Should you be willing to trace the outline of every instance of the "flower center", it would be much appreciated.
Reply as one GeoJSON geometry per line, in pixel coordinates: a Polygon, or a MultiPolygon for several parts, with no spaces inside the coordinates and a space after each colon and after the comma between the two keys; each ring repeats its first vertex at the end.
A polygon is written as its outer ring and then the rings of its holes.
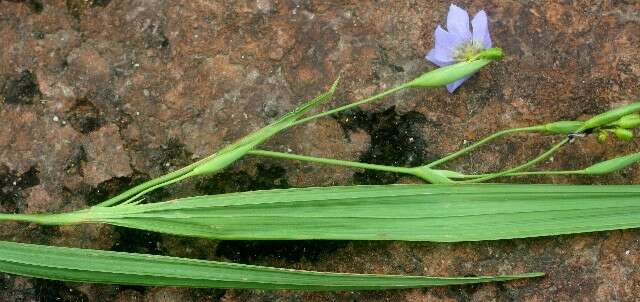
{"type": "Polygon", "coordinates": [[[471,40],[473,41],[466,42],[459,45],[456,49],[453,54],[453,59],[459,62],[466,61],[471,59],[483,49],[484,49],[483,45],[480,42],[471,40]]]}

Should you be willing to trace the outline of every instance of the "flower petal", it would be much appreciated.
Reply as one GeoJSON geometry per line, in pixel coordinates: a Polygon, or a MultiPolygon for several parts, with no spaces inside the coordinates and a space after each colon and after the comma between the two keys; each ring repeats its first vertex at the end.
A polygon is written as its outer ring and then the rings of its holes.
{"type": "Polygon", "coordinates": [[[457,36],[464,41],[471,41],[472,35],[469,26],[469,16],[467,12],[463,9],[457,6],[452,4],[449,9],[447,20],[447,28],[448,32],[457,36]]]}
{"type": "Polygon", "coordinates": [[[474,17],[471,22],[473,30],[473,40],[482,43],[484,48],[492,48],[492,43],[489,30],[488,29],[488,18],[485,11],[481,9],[474,17]]]}
{"type": "Polygon", "coordinates": [[[456,62],[452,59],[447,51],[440,48],[435,48],[431,50],[430,50],[428,54],[425,56],[426,59],[439,66],[440,67],[450,65],[456,62]]]}
{"type": "Polygon", "coordinates": [[[438,26],[435,31],[435,47],[433,48],[445,50],[449,53],[450,58],[452,56],[456,49],[459,45],[465,42],[465,40],[458,36],[446,31],[440,26],[438,26]]]}
{"type": "Polygon", "coordinates": [[[458,37],[449,33],[440,26],[438,26],[435,31],[435,47],[427,54],[425,58],[430,61],[439,66],[443,66],[448,65],[454,63],[453,56],[454,53],[459,44],[464,42],[458,37]]]}
{"type": "Polygon", "coordinates": [[[465,81],[471,77],[471,75],[468,75],[458,80],[446,85],[447,89],[450,93],[452,93],[465,81]]]}

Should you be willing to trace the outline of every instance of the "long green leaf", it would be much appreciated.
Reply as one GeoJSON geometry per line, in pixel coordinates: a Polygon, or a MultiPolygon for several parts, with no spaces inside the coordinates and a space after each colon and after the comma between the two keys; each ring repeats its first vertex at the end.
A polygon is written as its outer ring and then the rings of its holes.
{"type": "Polygon", "coordinates": [[[640,186],[513,185],[501,184],[478,184],[474,185],[402,185],[335,187],[275,190],[193,197],[158,203],[119,206],[111,208],[95,208],[67,214],[35,216],[22,216],[23,220],[57,224],[96,222],[173,234],[218,239],[249,239],[268,240],[272,239],[393,240],[450,242],[506,239],[588,232],[640,227],[640,186]]]}
{"type": "Polygon", "coordinates": [[[225,288],[285,289],[308,290],[363,290],[424,287],[502,281],[543,276],[542,272],[504,276],[458,277],[447,278],[414,276],[353,274],[329,273],[285,269],[219,262],[151,255],[37,245],[0,241],[0,271],[21,275],[67,281],[158,286],[225,288]]]}

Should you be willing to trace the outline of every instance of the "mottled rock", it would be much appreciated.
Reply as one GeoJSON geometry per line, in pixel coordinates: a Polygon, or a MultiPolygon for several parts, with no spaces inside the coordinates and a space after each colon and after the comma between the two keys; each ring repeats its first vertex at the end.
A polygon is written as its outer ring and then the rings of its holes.
{"type": "Polygon", "coordinates": [[[113,125],[108,125],[97,131],[91,133],[87,138],[83,145],[86,152],[87,161],[82,168],[85,182],[94,186],[112,178],[128,176],[133,172],[129,164],[130,159],[126,152],[117,127],[113,125]]]}

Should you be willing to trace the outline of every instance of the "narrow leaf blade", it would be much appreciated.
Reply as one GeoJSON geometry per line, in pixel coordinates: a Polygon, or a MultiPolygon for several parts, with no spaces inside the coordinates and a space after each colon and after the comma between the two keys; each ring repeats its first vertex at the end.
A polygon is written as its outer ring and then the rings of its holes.
{"type": "Polygon", "coordinates": [[[473,185],[399,185],[313,188],[261,191],[186,198],[165,202],[124,207],[91,209],[82,213],[83,222],[99,222],[159,232],[216,239],[237,240],[291,240],[314,239],[347,240],[395,240],[451,242],[508,239],[589,232],[640,227],[640,186],[602,186],[477,184],[473,185]]]}
{"type": "Polygon", "coordinates": [[[216,288],[292,289],[299,290],[364,290],[424,287],[502,281],[543,276],[543,273],[534,273],[500,276],[462,277],[434,277],[329,273],[295,270],[162,256],[48,246],[0,241],[0,271],[20,275],[67,281],[155,286],[170,286],[216,288]]]}

